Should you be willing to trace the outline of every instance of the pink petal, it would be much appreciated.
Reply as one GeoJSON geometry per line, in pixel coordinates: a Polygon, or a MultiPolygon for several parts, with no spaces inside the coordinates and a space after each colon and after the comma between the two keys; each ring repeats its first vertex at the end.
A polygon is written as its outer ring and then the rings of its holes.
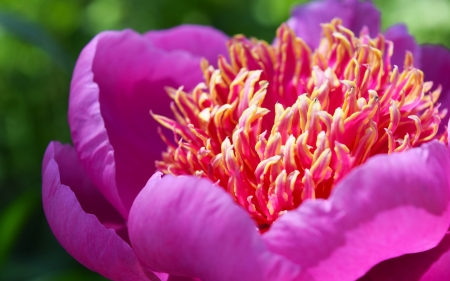
{"type": "Polygon", "coordinates": [[[169,275],[165,273],[156,273],[155,271],[155,275],[157,275],[160,279],[162,281],[202,281],[200,280],[195,278],[187,277],[182,277],[173,275],[169,275]]]}
{"type": "Polygon", "coordinates": [[[196,277],[203,281],[226,281],[233,280],[258,281],[293,280],[299,273],[299,268],[278,256],[268,252],[258,232],[255,224],[245,211],[235,204],[231,198],[224,190],[207,180],[193,177],[181,177],[165,176],[161,179],[161,175],[156,173],[137,197],[130,212],[129,221],[130,238],[134,249],[141,260],[152,269],[180,276],[196,277]]]}
{"type": "Polygon", "coordinates": [[[449,153],[445,147],[437,141],[401,154],[375,156],[366,163],[353,171],[337,185],[328,200],[307,201],[294,211],[288,212],[277,220],[263,237],[271,250],[303,266],[306,271],[317,280],[354,280],[366,273],[371,267],[381,261],[408,253],[413,253],[427,250],[436,246],[445,234],[450,224],[450,186],[448,172],[450,165],[449,153]]]}
{"type": "Polygon", "coordinates": [[[295,32],[300,37],[313,49],[317,47],[320,41],[322,30],[320,24],[330,22],[333,18],[338,17],[343,20],[343,25],[351,30],[357,35],[365,25],[370,29],[370,34],[373,38],[379,33],[380,21],[380,13],[370,1],[346,0],[341,1],[337,0],[322,0],[320,1],[312,1],[306,4],[300,5],[293,9],[292,16],[287,23],[295,32]]]}
{"type": "MultiPolygon", "coordinates": [[[[155,47],[162,42],[167,45],[172,41],[179,43],[183,32],[167,31],[174,36],[163,36],[165,31],[159,31],[160,40],[154,43],[148,38],[152,33],[142,36],[130,30],[121,32],[105,32],[100,34],[87,45],[81,54],[74,72],[71,88],[69,111],[69,120],[74,144],[81,161],[89,175],[108,200],[126,217],[133,200],[155,170],[154,162],[166,147],[156,132],[157,124],[150,116],[149,111],[170,116],[170,100],[164,89],[165,86],[178,87],[184,84],[186,89],[190,89],[203,79],[200,65],[201,47],[197,47],[196,54],[192,54],[181,47],[168,51],[155,47]]],[[[197,29],[202,36],[211,35],[211,42],[213,46],[221,44],[217,40],[221,40],[224,46],[226,38],[209,28],[191,26],[188,30],[190,35],[197,29]]],[[[205,54],[211,57],[214,52],[201,40],[201,45],[205,54]]]]}
{"type": "Polygon", "coordinates": [[[194,25],[182,25],[180,26],[165,30],[152,31],[145,34],[145,35],[152,43],[156,47],[170,52],[182,50],[186,51],[195,56],[207,58],[206,59],[215,66],[218,59],[218,53],[227,56],[228,52],[225,42],[229,39],[227,36],[211,27],[201,27],[194,25]]]}
{"type": "Polygon", "coordinates": [[[125,241],[129,241],[126,226],[126,222],[118,212],[104,197],[92,183],[79,163],[75,150],[70,145],[62,145],[56,142],[48,146],[56,150],[56,153],[47,153],[44,158],[43,168],[53,157],[57,164],[61,172],[61,182],[69,186],[75,195],[84,212],[95,215],[100,222],[108,228],[113,228],[125,241]]]}
{"type": "Polygon", "coordinates": [[[385,261],[374,267],[368,274],[374,281],[403,281],[418,280],[423,281],[446,280],[450,280],[450,233],[447,233],[437,247],[427,251],[419,253],[406,255],[385,261]]]}
{"type": "MultiPolygon", "coordinates": [[[[83,171],[76,157],[75,151],[69,146],[64,146],[57,142],[49,143],[44,159],[43,168],[43,188],[42,192],[44,211],[51,229],[59,242],[74,258],[88,268],[112,280],[159,280],[152,272],[141,266],[132,249],[113,229],[105,227],[102,223],[110,221],[114,221],[113,216],[105,216],[107,211],[114,211],[109,203],[98,193],[83,171]],[[94,197],[97,201],[98,206],[93,206],[94,197]],[[92,198],[83,197],[89,194],[94,196],[92,198]]],[[[115,217],[121,218],[116,212],[115,217]]]]}
{"type": "MultiPolygon", "coordinates": [[[[430,45],[422,46],[421,53],[421,69],[424,73],[424,77],[426,81],[433,81],[435,89],[441,84],[442,88],[441,96],[437,102],[441,103],[442,108],[446,108],[450,111],[450,81],[449,77],[450,71],[450,50],[443,46],[430,45]]],[[[447,125],[449,120],[450,113],[449,111],[446,116],[441,122],[441,124],[447,125]]]]}
{"type": "Polygon", "coordinates": [[[202,281],[200,280],[195,278],[187,277],[182,277],[171,275],[170,275],[168,280],[166,281],[202,281]]]}
{"type": "Polygon", "coordinates": [[[414,66],[420,69],[421,59],[421,51],[420,47],[416,42],[413,36],[408,33],[407,27],[403,24],[398,24],[390,27],[386,30],[384,34],[386,39],[392,41],[394,44],[394,52],[391,61],[391,65],[397,65],[400,71],[403,69],[406,51],[412,52],[414,59],[414,66]]]}

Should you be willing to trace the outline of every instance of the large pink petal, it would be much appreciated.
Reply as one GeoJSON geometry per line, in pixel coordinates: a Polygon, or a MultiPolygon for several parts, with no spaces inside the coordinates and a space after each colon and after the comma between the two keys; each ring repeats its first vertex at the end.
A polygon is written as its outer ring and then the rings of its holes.
{"type": "Polygon", "coordinates": [[[126,225],[126,222],[113,206],[109,203],[92,183],[89,179],[79,163],[75,150],[69,145],[61,145],[60,143],[54,142],[49,145],[48,151],[45,155],[43,162],[43,167],[46,167],[52,159],[57,162],[60,172],[60,181],[64,184],[69,186],[74,193],[80,205],[86,213],[93,214],[104,224],[109,225],[126,225]]]}
{"type": "Polygon", "coordinates": [[[397,65],[400,71],[404,70],[403,69],[406,51],[412,52],[414,59],[414,66],[420,69],[421,61],[421,51],[420,47],[416,42],[413,36],[408,33],[407,27],[403,24],[398,24],[390,27],[384,32],[385,38],[393,42],[394,44],[394,52],[391,61],[391,65],[397,65]]]}
{"type": "Polygon", "coordinates": [[[412,280],[419,281],[427,281],[450,280],[450,233],[447,233],[446,235],[436,248],[420,253],[406,255],[385,261],[374,267],[367,275],[374,281],[408,281],[412,280]]]}
{"type": "MultiPolygon", "coordinates": [[[[165,146],[156,133],[157,123],[151,118],[149,111],[170,116],[170,100],[164,89],[165,86],[178,87],[182,85],[189,90],[202,80],[202,73],[199,65],[202,51],[199,45],[195,54],[190,54],[190,47],[185,50],[182,46],[168,51],[157,47],[160,41],[153,43],[148,37],[151,33],[143,36],[131,31],[122,32],[105,32],[100,34],[87,45],[81,54],[74,72],[71,88],[69,111],[69,120],[74,144],[81,161],[89,175],[108,200],[126,217],[134,198],[155,170],[154,161],[159,158],[165,146]]],[[[211,44],[219,45],[220,37],[224,46],[226,38],[209,28],[190,26],[188,36],[196,29],[205,36],[209,33],[212,37],[211,44]]],[[[179,44],[183,32],[167,31],[174,36],[165,36],[163,41],[166,46],[172,41],[179,44]]],[[[214,53],[201,41],[205,55],[210,56],[214,53]]],[[[161,38],[165,31],[159,31],[161,38]]]]}
{"type": "Polygon", "coordinates": [[[207,58],[206,59],[215,66],[218,59],[218,53],[228,57],[228,51],[225,43],[229,38],[221,32],[216,30],[211,27],[201,27],[194,25],[184,25],[165,30],[152,31],[145,34],[145,35],[152,43],[156,47],[170,52],[180,50],[186,51],[195,56],[207,58]]]}
{"type": "Polygon", "coordinates": [[[119,217],[118,213],[114,214],[114,210],[105,199],[95,192],[95,188],[89,180],[80,165],[73,149],[68,146],[63,146],[59,143],[54,142],[49,145],[45,154],[43,166],[43,188],[42,192],[44,211],[51,229],[59,242],[71,255],[86,267],[112,280],[122,281],[137,280],[159,280],[152,272],[141,266],[132,249],[112,228],[105,227],[100,220],[104,220],[103,223],[116,221],[113,217],[119,217]],[[104,214],[109,211],[113,211],[112,215],[104,214]],[[92,195],[93,198],[86,198],[85,195],[92,195]],[[98,206],[94,206],[94,198],[98,206]]]}
{"type": "Polygon", "coordinates": [[[361,30],[364,26],[368,26],[371,37],[375,37],[379,33],[380,23],[380,13],[370,1],[346,0],[320,0],[318,1],[312,1],[306,4],[300,5],[293,9],[291,18],[287,22],[289,26],[293,29],[298,36],[305,40],[311,48],[316,48],[320,41],[322,30],[320,23],[329,23],[333,18],[338,17],[343,20],[343,25],[351,30],[358,35],[361,30]]]}
{"type": "Polygon", "coordinates": [[[196,277],[203,281],[222,281],[237,280],[253,281],[299,280],[294,278],[299,274],[299,268],[288,261],[267,251],[267,249],[258,232],[255,224],[246,212],[236,204],[224,190],[207,180],[193,177],[182,177],[164,176],[161,180],[161,176],[158,172],[149,181],[146,186],[137,197],[130,212],[129,221],[130,238],[136,253],[143,262],[156,271],[161,271],[180,276],[196,277]]]}
{"type": "Polygon", "coordinates": [[[449,120],[450,112],[450,78],[449,80],[450,72],[450,50],[443,46],[430,45],[422,46],[421,53],[421,69],[424,73],[424,77],[426,81],[433,81],[435,87],[442,86],[442,91],[441,96],[438,101],[442,104],[441,106],[449,110],[446,117],[442,120],[441,124],[447,125],[449,120]]]}
{"type": "Polygon", "coordinates": [[[271,250],[303,266],[305,270],[317,280],[354,280],[363,275],[373,266],[381,261],[408,253],[413,253],[427,250],[436,246],[444,236],[450,224],[450,182],[448,172],[450,165],[450,157],[445,145],[434,142],[401,154],[375,156],[366,163],[353,171],[337,185],[328,200],[319,200],[306,202],[297,209],[287,213],[278,219],[263,237],[271,250]]]}
{"type": "Polygon", "coordinates": [[[195,278],[187,277],[182,277],[173,275],[169,275],[165,273],[155,273],[160,279],[162,281],[202,281],[200,280],[195,278]]]}
{"type": "Polygon", "coordinates": [[[155,275],[157,275],[161,281],[202,281],[196,278],[187,277],[183,277],[172,275],[170,275],[166,273],[161,273],[155,272],[155,275]]]}

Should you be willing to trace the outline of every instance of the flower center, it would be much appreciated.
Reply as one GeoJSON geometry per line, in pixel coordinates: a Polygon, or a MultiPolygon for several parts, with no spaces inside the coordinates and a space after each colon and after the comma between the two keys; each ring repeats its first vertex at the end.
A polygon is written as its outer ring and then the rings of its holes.
{"type": "Polygon", "coordinates": [[[237,35],[228,42],[230,61],[220,55],[217,70],[203,60],[202,65],[205,81],[188,93],[180,89],[168,89],[168,93],[173,100],[171,107],[176,120],[153,114],[156,121],[174,132],[176,142],[171,142],[159,131],[168,148],[156,166],[163,173],[177,175],[192,175],[208,178],[229,192],[234,199],[251,214],[262,232],[283,213],[300,205],[306,199],[327,198],[335,185],[352,169],[376,154],[401,152],[436,138],[441,118],[447,113],[435,105],[440,93],[440,88],[430,93],[432,82],[423,82],[423,72],[413,67],[412,53],[406,53],[404,69],[401,73],[396,66],[391,66],[390,61],[393,51],[393,43],[384,39],[382,35],[372,39],[365,28],[359,38],[342,26],[338,18],[329,23],[323,25],[323,36],[320,46],[313,52],[286,24],[279,27],[274,45],[237,35]]]}

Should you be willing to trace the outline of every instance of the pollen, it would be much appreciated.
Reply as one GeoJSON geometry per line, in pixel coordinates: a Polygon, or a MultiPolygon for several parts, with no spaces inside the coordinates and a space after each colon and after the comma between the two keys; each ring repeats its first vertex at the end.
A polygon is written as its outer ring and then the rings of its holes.
{"type": "Polygon", "coordinates": [[[446,140],[447,136],[438,134],[440,122],[447,112],[436,103],[440,94],[440,87],[431,92],[432,82],[425,82],[423,72],[415,67],[412,53],[406,53],[403,67],[390,64],[394,46],[380,34],[372,39],[365,27],[358,37],[343,26],[340,19],[334,19],[331,23],[323,24],[323,36],[319,47],[314,51],[285,24],[278,28],[276,41],[271,44],[237,35],[228,42],[229,59],[219,56],[217,70],[204,59],[201,64],[205,80],[189,92],[179,89],[168,88],[174,119],[151,113],[153,117],[162,126],[174,132],[174,141],[170,140],[159,130],[160,135],[168,147],[155,167],[167,175],[192,175],[209,179],[226,190],[238,204],[247,210],[263,232],[282,214],[299,206],[303,201],[328,197],[336,184],[354,168],[362,164],[373,155],[402,152],[434,139],[446,140]]]}

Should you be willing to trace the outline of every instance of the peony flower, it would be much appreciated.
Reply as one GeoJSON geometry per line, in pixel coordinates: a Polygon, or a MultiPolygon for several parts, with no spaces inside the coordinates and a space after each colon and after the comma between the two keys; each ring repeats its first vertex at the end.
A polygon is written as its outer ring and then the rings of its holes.
{"type": "Polygon", "coordinates": [[[314,2],[296,8],[291,19],[279,28],[273,45],[238,35],[230,39],[212,28],[188,25],[141,35],[132,31],[104,32],[95,37],[81,53],[73,75],[69,105],[69,119],[74,147],[54,142],[49,143],[43,162],[43,206],[51,229],[62,246],[84,266],[112,280],[178,280],[225,281],[346,280],[445,280],[450,279],[450,159],[445,117],[448,108],[450,52],[439,46],[418,46],[402,25],[390,27],[383,35],[379,34],[379,13],[370,2],[328,0],[314,2]]]}

